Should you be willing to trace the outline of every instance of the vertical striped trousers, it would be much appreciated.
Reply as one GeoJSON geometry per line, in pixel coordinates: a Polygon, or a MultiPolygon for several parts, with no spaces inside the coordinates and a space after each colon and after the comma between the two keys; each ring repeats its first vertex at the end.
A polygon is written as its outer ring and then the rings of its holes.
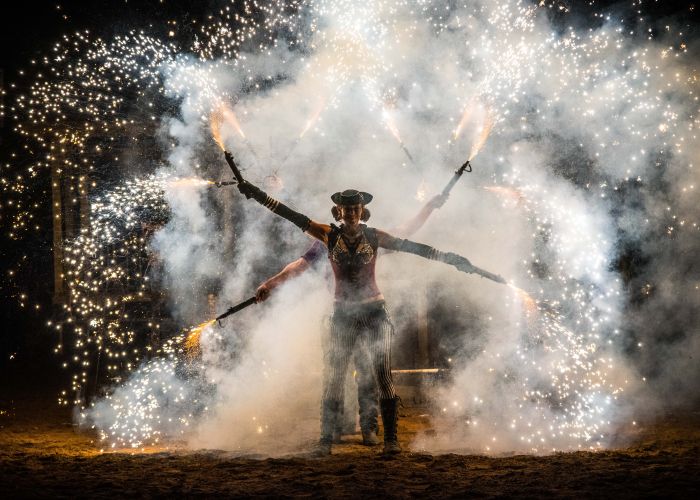
{"type": "Polygon", "coordinates": [[[325,353],[326,359],[325,366],[323,400],[339,401],[343,400],[345,379],[349,363],[356,348],[364,351],[364,357],[370,360],[372,373],[381,399],[394,399],[395,393],[391,373],[391,339],[393,328],[383,301],[366,304],[349,306],[337,304],[331,321],[329,346],[325,353]]]}

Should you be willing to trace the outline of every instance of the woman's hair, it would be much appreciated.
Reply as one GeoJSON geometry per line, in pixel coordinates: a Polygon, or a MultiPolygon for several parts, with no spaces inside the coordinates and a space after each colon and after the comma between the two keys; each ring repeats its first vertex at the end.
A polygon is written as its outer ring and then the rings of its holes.
{"type": "MultiPolygon", "coordinates": [[[[334,205],[331,209],[332,217],[333,215],[334,220],[339,221],[341,220],[340,209],[340,205],[334,205]]],[[[366,206],[363,206],[363,210],[361,218],[362,221],[365,222],[369,220],[371,214],[369,210],[366,206]]]]}

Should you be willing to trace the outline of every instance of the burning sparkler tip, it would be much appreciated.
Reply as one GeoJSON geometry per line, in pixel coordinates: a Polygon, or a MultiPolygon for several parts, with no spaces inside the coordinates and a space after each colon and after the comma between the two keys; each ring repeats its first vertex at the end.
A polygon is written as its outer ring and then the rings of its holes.
{"type": "Polygon", "coordinates": [[[215,323],[217,319],[213,319],[200,324],[191,329],[189,334],[185,340],[185,351],[191,354],[194,354],[199,351],[200,340],[202,332],[207,328],[215,323]]]}

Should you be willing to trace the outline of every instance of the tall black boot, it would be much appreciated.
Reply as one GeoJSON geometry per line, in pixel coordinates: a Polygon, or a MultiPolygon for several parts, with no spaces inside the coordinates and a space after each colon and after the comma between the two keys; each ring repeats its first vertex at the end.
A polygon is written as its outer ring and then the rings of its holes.
{"type": "Polygon", "coordinates": [[[331,448],[333,441],[333,436],[336,425],[341,402],[334,400],[323,400],[321,410],[321,435],[315,454],[318,456],[326,456],[331,454],[331,448]]]}
{"type": "Polygon", "coordinates": [[[384,427],[384,447],[383,452],[386,454],[395,454],[401,452],[401,448],[398,442],[397,435],[398,409],[398,403],[399,399],[396,396],[391,399],[382,399],[380,403],[383,423],[384,427]]]}

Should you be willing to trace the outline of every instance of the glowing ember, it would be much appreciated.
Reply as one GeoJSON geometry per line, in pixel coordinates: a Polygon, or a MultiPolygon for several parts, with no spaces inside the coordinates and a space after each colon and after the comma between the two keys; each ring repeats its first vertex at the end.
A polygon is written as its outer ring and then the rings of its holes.
{"type": "Polygon", "coordinates": [[[219,147],[222,151],[225,151],[225,147],[221,133],[221,127],[223,120],[223,116],[219,110],[212,112],[210,119],[210,128],[212,136],[219,147]]]}
{"type": "Polygon", "coordinates": [[[494,119],[492,115],[487,111],[482,126],[478,130],[479,135],[473,144],[468,159],[470,161],[477,155],[484,145],[490,133],[494,123],[494,119]]]}
{"type": "Polygon", "coordinates": [[[453,136],[455,140],[459,137],[465,125],[471,116],[473,103],[469,103],[466,107],[458,125],[454,131],[453,136]]]}
{"type": "Polygon", "coordinates": [[[393,115],[385,108],[382,113],[383,118],[386,125],[392,136],[396,139],[399,144],[403,145],[402,139],[401,139],[398,128],[395,123],[393,115]]]}
{"type": "Polygon", "coordinates": [[[538,309],[537,302],[524,290],[512,284],[507,285],[515,291],[518,296],[522,302],[528,314],[533,315],[537,313],[538,309]]]}
{"type": "Polygon", "coordinates": [[[190,329],[189,333],[185,341],[185,346],[186,352],[191,354],[196,353],[199,349],[199,345],[202,332],[207,328],[214,324],[217,321],[214,319],[202,323],[190,329]]]}
{"type": "Polygon", "coordinates": [[[523,194],[516,189],[510,187],[502,186],[484,186],[483,189],[490,192],[494,193],[504,198],[510,199],[516,202],[520,202],[523,198],[523,194]]]}
{"type": "Polygon", "coordinates": [[[246,138],[244,133],[236,116],[232,109],[222,102],[211,114],[210,117],[210,130],[215,141],[222,151],[224,151],[225,147],[222,135],[222,125],[231,125],[237,133],[244,139],[246,138]]]}
{"type": "Polygon", "coordinates": [[[215,185],[216,183],[214,181],[193,177],[188,178],[182,178],[173,180],[167,182],[167,185],[171,187],[201,186],[215,185]]]}

